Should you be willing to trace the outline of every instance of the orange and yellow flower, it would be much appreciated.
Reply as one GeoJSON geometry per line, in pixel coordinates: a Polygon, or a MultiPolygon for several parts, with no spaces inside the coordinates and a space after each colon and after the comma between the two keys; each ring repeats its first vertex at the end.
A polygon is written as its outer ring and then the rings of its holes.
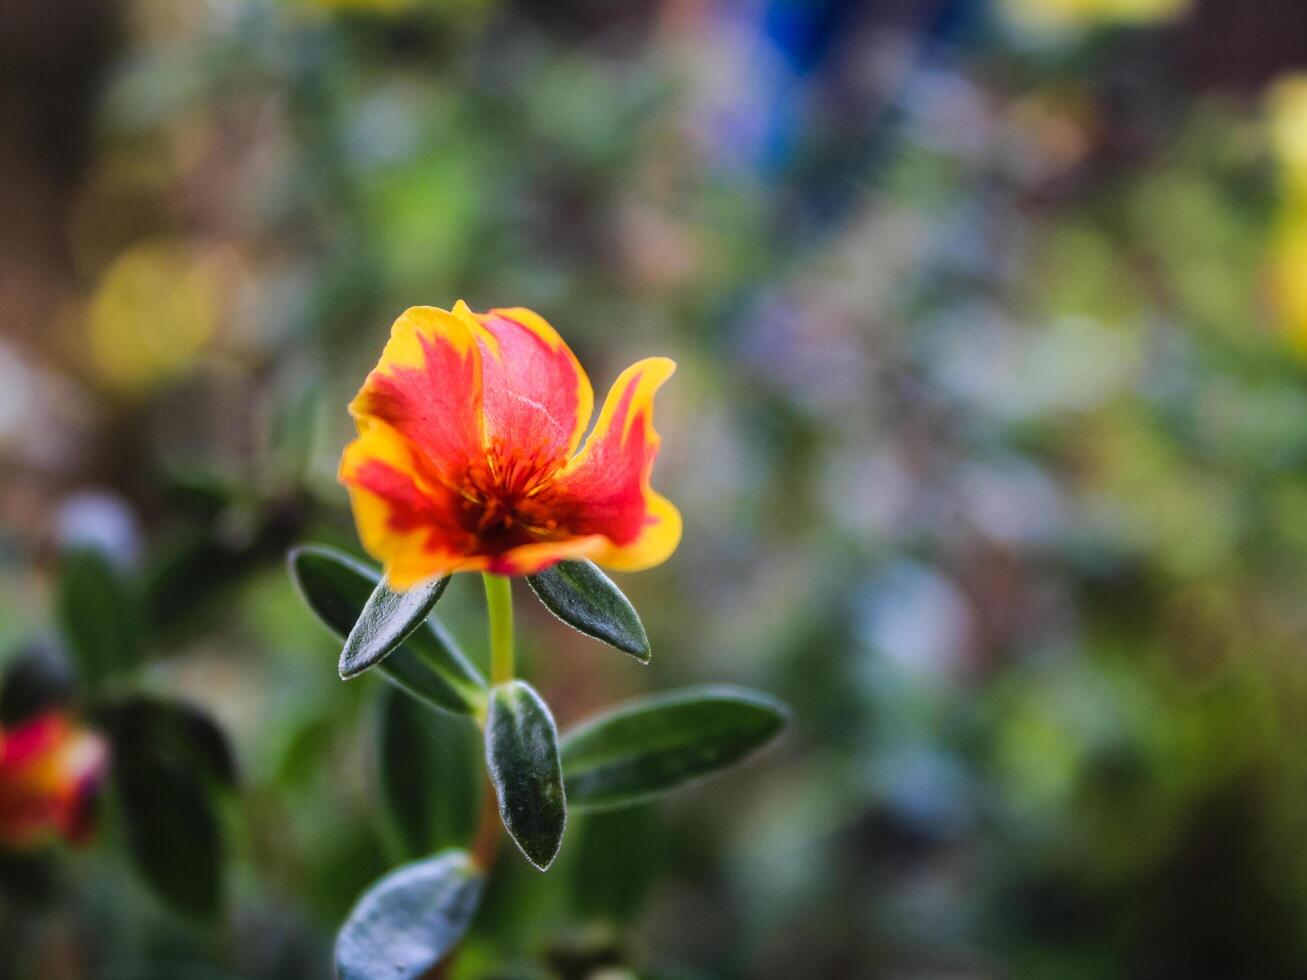
{"type": "Polygon", "coordinates": [[[552,326],[534,312],[517,307],[476,314],[460,301],[451,312],[431,307],[411,307],[396,320],[380,360],[349,407],[360,435],[344,451],[339,476],[348,488],[363,547],[383,563],[392,588],[403,589],[440,573],[479,570],[506,575],[533,574],[563,559],[586,557],[616,570],[640,570],[664,562],[676,548],[681,534],[681,515],[669,501],[651,488],[650,477],[660,440],[652,422],[653,396],[676,368],[669,358],[646,358],[629,367],[617,379],[585,444],[578,452],[594,406],[593,387],[576,358],[552,326]]]}
{"type": "Polygon", "coordinates": [[[82,840],[90,830],[93,805],[107,762],[107,748],[100,736],[78,726],[62,713],[54,711],[39,715],[10,730],[0,730],[0,846],[15,848],[30,847],[58,834],[71,841],[82,840]]]}

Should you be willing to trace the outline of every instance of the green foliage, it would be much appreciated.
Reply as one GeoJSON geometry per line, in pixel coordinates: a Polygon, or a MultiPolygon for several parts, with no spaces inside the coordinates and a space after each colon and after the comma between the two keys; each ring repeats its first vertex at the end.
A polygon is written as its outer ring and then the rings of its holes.
{"type": "MultiPolygon", "coordinates": [[[[560,851],[567,820],[567,800],[556,724],[543,698],[526,682],[512,679],[492,687],[484,715],[466,703],[484,725],[484,749],[472,719],[430,710],[431,705],[389,689],[381,701],[376,735],[378,787],[388,823],[402,852],[420,856],[446,846],[486,846],[486,813],[475,826],[479,776],[478,753],[482,750],[504,828],[534,868],[548,870],[560,851]]],[[[621,807],[642,801],[738,761],[774,736],[784,722],[785,710],[765,696],[733,688],[702,688],[632,703],[581,727],[570,738],[568,779],[582,803],[595,808],[621,807]]],[[[467,926],[472,913],[447,854],[387,877],[366,894],[338,936],[337,963],[342,976],[412,976],[436,963],[467,926]],[[418,923],[415,908],[424,900],[456,909],[436,914],[436,932],[418,923]],[[383,945],[395,948],[381,957],[383,945]]],[[[397,595],[359,564],[328,548],[297,548],[289,563],[306,603],[339,635],[348,632],[342,678],[377,664],[383,671],[397,663],[447,678],[449,660],[405,656],[416,640],[434,635],[426,616],[445,589],[445,578],[397,595]]],[[[640,619],[626,597],[591,563],[574,562],[531,578],[531,586],[551,610],[582,631],[647,660],[648,645],[640,619]]],[[[632,915],[654,870],[647,849],[631,860],[618,859],[633,819],[597,817],[585,827],[573,881],[586,895],[577,905],[598,921],[619,922],[632,915]]],[[[512,672],[511,593],[505,580],[486,577],[486,594],[504,671],[512,672]]],[[[417,674],[403,687],[420,692],[425,681],[417,674]]]]}
{"type": "Polygon", "coordinates": [[[81,678],[88,686],[99,686],[110,678],[134,667],[141,657],[142,629],[140,602],[131,582],[99,550],[76,547],[61,557],[56,607],[60,626],[81,678]]]}
{"type": "Polygon", "coordinates": [[[72,699],[76,689],[76,680],[67,664],[47,650],[38,648],[23,652],[7,665],[0,677],[0,727],[17,723],[46,709],[63,705],[72,699]]]}
{"type": "Polygon", "coordinates": [[[112,784],[128,849],[139,872],[163,901],[200,919],[215,916],[222,902],[226,847],[217,809],[216,791],[234,786],[237,768],[224,734],[206,715],[187,705],[144,698],[133,698],[103,707],[98,718],[110,738],[112,749],[112,784]]]}
{"type": "Polygon", "coordinates": [[[391,686],[382,693],[376,733],[377,780],[385,812],[407,857],[420,857],[451,846],[467,846],[475,832],[477,808],[481,798],[481,761],[484,751],[480,730],[468,716],[436,711],[391,686]]]}
{"type": "Polygon", "coordinates": [[[490,708],[485,731],[487,767],[498,797],[500,814],[506,829],[530,862],[542,871],[549,867],[561,846],[567,815],[556,727],[548,708],[534,689],[524,682],[516,680],[496,687],[491,691],[490,708]]]}
{"type": "Polygon", "coordinates": [[[379,880],[360,899],[337,936],[335,962],[339,980],[378,980],[383,977],[398,980],[415,980],[434,968],[465,933],[476,910],[483,884],[482,875],[465,851],[447,850],[430,859],[402,866],[379,880]]]}
{"type": "Polygon", "coordinates": [[[756,692],[725,686],[703,686],[632,701],[583,724],[564,735],[561,752],[569,802],[580,808],[614,808],[639,803],[682,786],[738,762],[773,739],[785,724],[787,712],[777,700],[756,692]]]}
{"type": "Polygon", "coordinates": [[[636,611],[624,594],[594,563],[587,560],[561,562],[538,574],[527,576],[528,583],[545,606],[561,621],[581,632],[632,655],[642,662],[647,662],[650,656],[648,637],[636,611]]]}
{"type": "MultiPolygon", "coordinates": [[[[411,630],[377,667],[391,681],[412,694],[449,711],[472,714],[484,705],[484,681],[449,637],[435,622],[430,619],[411,630]]],[[[306,546],[292,550],[288,565],[305,602],[338,637],[350,637],[360,616],[381,587],[379,575],[345,554],[326,547],[306,546]]],[[[410,607],[401,603],[396,605],[404,624],[409,624],[410,607]]],[[[403,633],[402,627],[386,630],[387,637],[403,633]]]]}
{"type": "Polygon", "coordinates": [[[573,901],[578,911],[593,921],[622,925],[630,923],[638,915],[668,856],[662,828],[654,808],[649,806],[631,806],[618,809],[575,814],[570,839],[575,840],[576,853],[571,869],[573,901]]]}

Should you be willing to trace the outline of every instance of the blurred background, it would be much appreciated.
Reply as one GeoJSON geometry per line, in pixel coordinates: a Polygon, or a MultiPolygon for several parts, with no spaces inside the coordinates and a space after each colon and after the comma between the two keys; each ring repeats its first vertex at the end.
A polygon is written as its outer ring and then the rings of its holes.
{"type": "MultiPolygon", "coordinates": [[[[359,549],[335,465],[352,430],[345,408],[406,305],[530,306],[552,320],[603,390],[636,357],[665,353],[681,365],[657,405],[664,442],[654,481],[685,513],[685,541],[666,566],[619,580],[643,615],[655,652],[648,669],[563,628],[518,587],[524,667],[566,725],[619,698],[698,681],[740,682],[784,697],[796,714],[780,746],[722,779],[647,809],[573,822],[558,866],[543,877],[507,853],[450,978],[1302,978],[1307,973],[1307,135],[1307,7],[1293,0],[559,0],[8,0],[0,6],[0,662],[0,720],[12,726],[52,702],[91,731],[114,731],[115,765],[139,763],[123,698],[192,706],[235,789],[196,788],[192,766],[145,766],[139,782],[171,802],[169,832],[132,839],[130,785],[103,794],[88,844],[13,848],[0,857],[0,978],[326,978],[334,929],[366,884],[425,842],[379,803],[377,745],[406,731],[383,681],[338,681],[333,641],[294,594],[283,556],[302,540],[359,549]]],[[[440,612],[476,658],[485,654],[479,582],[460,576],[440,612]]]]}

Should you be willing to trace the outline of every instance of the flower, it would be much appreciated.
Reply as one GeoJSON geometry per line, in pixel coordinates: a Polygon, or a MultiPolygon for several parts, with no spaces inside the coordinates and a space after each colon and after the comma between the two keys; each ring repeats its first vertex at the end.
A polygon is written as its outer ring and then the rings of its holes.
{"type": "Polygon", "coordinates": [[[396,320],[380,360],[349,407],[360,434],[343,452],[339,477],[348,488],[363,547],[382,562],[392,588],[403,589],[438,574],[477,569],[503,575],[533,574],[563,559],[588,558],[613,569],[634,571],[660,564],[674,552],[682,532],[679,511],[650,487],[650,473],[661,441],[652,424],[652,396],[676,369],[673,361],[658,357],[641,360],[619,375],[583,448],[577,451],[593,410],[593,389],[582,367],[552,326],[533,311],[516,307],[475,314],[461,301],[450,311],[429,307],[411,307],[396,320]]]}
{"type": "Polygon", "coordinates": [[[91,828],[92,807],[105,769],[108,753],[104,741],[97,735],[80,727],[59,711],[50,711],[35,717],[8,731],[0,730],[0,845],[15,848],[34,846],[55,833],[75,842],[84,838],[91,828]]]}
{"type": "Polygon", "coordinates": [[[1307,244],[1307,74],[1296,73],[1282,77],[1269,88],[1267,99],[1267,126],[1270,146],[1277,168],[1279,198],[1268,250],[1267,283],[1270,302],[1280,328],[1298,354],[1307,354],[1307,244]]]}
{"type": "Polygon", "coordinates": [[[1307,73],[1295,72],[1280,77],[1269,87],[1266,100],[1268,133],[1271,150],[1279,171],[1282,197],[1287,205],[1302,207],[1307,200],[1307,73]]]}

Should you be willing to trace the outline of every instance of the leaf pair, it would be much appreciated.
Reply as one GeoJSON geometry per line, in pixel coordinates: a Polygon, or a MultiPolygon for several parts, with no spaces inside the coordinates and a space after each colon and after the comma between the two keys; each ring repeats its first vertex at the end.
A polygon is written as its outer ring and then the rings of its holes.
{"type": "Polygon", "coordinates": [[[609,809],[637,804],[682,787],[740,761],[778,735],[787,714],[782,704],[760,693],[727,686],[704,686],[653,697],[636,699],[576,727],[559,742],[553,718],[541,697],[525,682],[515,681],[494,688],[486,730],[487,760],[505,827],[531,863],[543,871],[551,864],[561,845],[569,803],[584,809],[609,809]]]}
{"type": "MultiPolygon", "coordinates": [[[[446,632],[428,616],[446,589],[450,576],[436,578],[400,593],[391,590],[376,572],[336,549],[305,545],[290,552],[290,570],[307,604],[345,642],[338,668],[342,679],[353,678],[375,665],[392,681],[417,696],[450,711],[475,714],[485,703],[485,682],[446,632]]],[[[621,591],[590,561],[563,562],[527,579],[534,592],[554,615],[577,630],[647,662],[650,653],[647,635],[633,606],[621,591]]]]}
{"type": "Polygon", "coordinates": [[[306,603],[330,629],[345,640],[339,663],[341,678],[351,678],[374,666],[392,682],[409,693],[440,708],[457,713],[475,714],[483,707],[486,698],[484,680],[444,629],[428,617],[429,613],[444,591],[449,577],[437,579],[401,593],[392,592],[376,572],[342,552],[321,546],[303,546],[290,552],[290,571],[306,603]]]}

